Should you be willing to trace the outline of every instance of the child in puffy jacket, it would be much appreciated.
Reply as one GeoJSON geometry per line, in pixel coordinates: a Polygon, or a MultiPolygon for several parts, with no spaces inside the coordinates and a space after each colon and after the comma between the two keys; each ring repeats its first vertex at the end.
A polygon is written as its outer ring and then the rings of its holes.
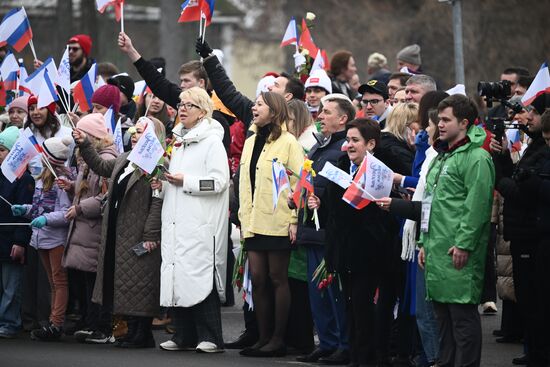
{"type": "MultiPolygon", "coordinates": [[[[0,200],[0,250],[0,272],[2,279],[0,283],[0,338],[15,338],[22,327],[21,314],[21,304],[22,282],[26,253],[26,248],[29,242],[31,233],[29,225],[16,225],[29,222],[23,218],[14,217],[8,203],[28,204],[32,202],[34,187],[34,180],[27,170],[20,177],[12,182],[0,171],[0,194],[4,200],[0,200]]],[[[19,129],[13,126],[5,129],[0,135],[0,164],[5,160],[19,136],[19,129]]]]}
{"type": "MultiPolygon", "coordinates": [[[[67,210],[70,206],[71,202],[67,194],[58,184],[54,176],[45,164],[43,169],[36,182],[32,205],[12,205],[12,211],[15,216],[23,216],[31,219],[32,232],[30,245],[38,250],[44,267],[48,276],[51,289],[51,312],[48,325],[31,331],[31,338],[35,340],[55,340],[61,338],[68,298],[68,286],[67,273],[61,264],[68,231],[69,220],[65,216],[67,210]]],[[[44,141],[42,145],[44,153],[58,177],[72,177],[72,172],[65,166],[65,162],[69,157],[72,140],[70,137],[53,137],[44,141]]]]}

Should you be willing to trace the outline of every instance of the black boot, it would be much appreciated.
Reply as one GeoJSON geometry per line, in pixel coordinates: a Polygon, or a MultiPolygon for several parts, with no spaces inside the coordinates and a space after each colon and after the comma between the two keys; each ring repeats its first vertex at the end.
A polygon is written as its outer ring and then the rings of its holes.
{"type": "Polygon", "coordinates": [[[137,321],[137,328],[136,333],[133,339],[127,342],[123,342],[120,346],[122,348],[155,348],[156,344],[152,332],[152,317],[136,317],[137,321]]]}
{"type": "Polygon", "coordinates": [[[127,327],[127,332],[125,336],[121,338],[117,341],[116,347],[122,347],[122,344],[130,342],[135,338],[138,328],[138,324],[139,322],[137,317],[131,316],[129,316],[124,319],[126,319],[127,327]]]}

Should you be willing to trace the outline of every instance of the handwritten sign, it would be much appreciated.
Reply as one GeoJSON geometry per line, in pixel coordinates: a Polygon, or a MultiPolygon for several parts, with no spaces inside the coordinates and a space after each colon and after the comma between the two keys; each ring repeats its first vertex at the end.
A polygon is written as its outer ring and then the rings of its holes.
{"type": "Polygon", "coordinates": [[[18,178],[24,173],[30,160],[38,154],[38,153],[28,138],[21,133],[18,139],[2,163],[1,168],[3,174],[10,182],[14,182],[18,178]]]}
{"type": "Polygon", "coordinates": [[[326,162],[322,170],[318,173],[322,176],[326,178],[330,181],[335,183],[346,190],[351,184],[352,180],[352,176],[335,166],[329,162],[326,162]]]}
{"type": "Polygon", "coordinates": [[[150,119],[143,118],[147,120],[147,127],[131,152],[128,157],[128,160],[132,162],[149,174],[153,172],[164,152],[163,148],[155,133],[154,124],[150,119]]]}

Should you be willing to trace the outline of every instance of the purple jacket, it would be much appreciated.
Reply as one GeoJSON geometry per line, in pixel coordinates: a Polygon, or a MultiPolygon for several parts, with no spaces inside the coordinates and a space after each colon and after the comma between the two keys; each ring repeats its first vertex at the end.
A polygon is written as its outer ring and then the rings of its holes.
{"type": "Polygon", "coordinates": [[[31,219],[33,219],[42,215],[46,217],[47,221],[46,227],[38,228],[33,228],[31,238],[30,245],[37,249],[51,249],[60,246],[64,246],[66,242],[69,226],[69,222],[65,217],[67,209],[71,206],[71,202],[66,192],[54,184],[51,190],[44,192],[41,184],[37,182],[33,199],[33,204],[28,207],[25,216],[31,219]]]}

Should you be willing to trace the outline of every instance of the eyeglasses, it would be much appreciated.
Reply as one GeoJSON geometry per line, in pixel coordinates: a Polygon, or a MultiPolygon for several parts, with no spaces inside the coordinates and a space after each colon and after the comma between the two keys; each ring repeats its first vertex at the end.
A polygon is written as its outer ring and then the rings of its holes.
{"type": "Polygon", "coordinates": [[[182,108],[185,110],[188,110],[192,108],[196,108],[199,109],[200,107],[194,104],[190,103],[178,103],[176,107],[177,107],[178,110],[182,108]]]}
{"type": "Polygon", "coordinates": [[[373,99],[369,100],[361,100],[361,104],[365,107],[370,103],[373,106],[377,105],[379,102],[384,101],[381,99],[373,99]]]}
{"type": "Polygon", "coordinates": [[[71,53],[71,51],[73,52],[77,52],[82,49],[79,47],[68,47],[68,49],[71,53]]]}

